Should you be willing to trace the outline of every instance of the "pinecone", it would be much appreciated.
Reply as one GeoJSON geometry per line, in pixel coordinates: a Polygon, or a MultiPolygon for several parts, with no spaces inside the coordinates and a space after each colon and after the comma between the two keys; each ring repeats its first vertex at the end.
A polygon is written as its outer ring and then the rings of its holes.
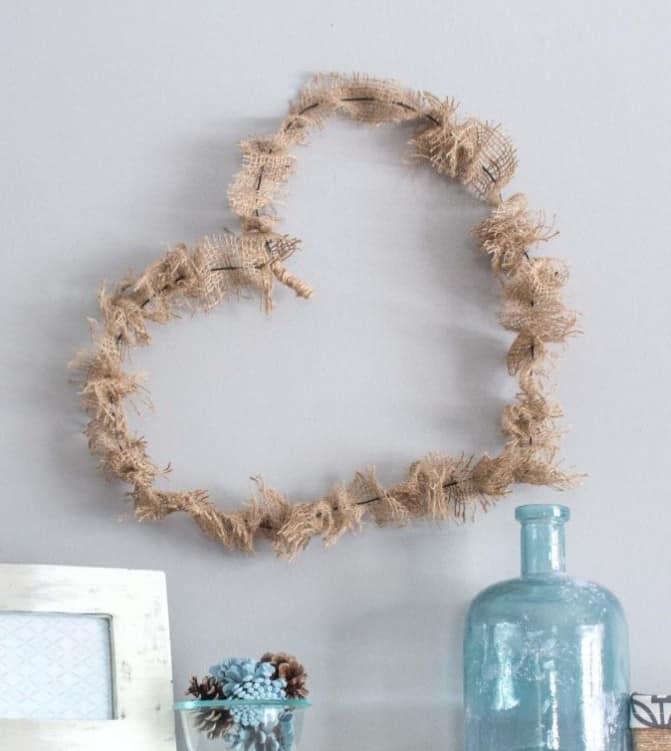
{"type": "Polygon", "coordinates": [[[227,699],[238,700],[242,699],[255,700],[280,700],[286,698],[285,681],[281,679],[271,679],[275,667],[267,662],[260,662],[247,658],[230,658],[217,665],[212,666],[210,671],[221,685],[224,694],[227,699]]]}
{"type": "MultiPolygon", "coordinates": [[[[226,736],[226,745],[229,751],[289,751],[293,746],[282,744],[283,738],[277,735],[278,731],[275,723],[260,723],[253,727],[238,725],[226,736]]],[[[289,738],[292,743],[293,738],[289,738]]]]}
{"type": "Polygon", "coordinates": [[[308,676],[303,666],[297,661],[296,657],[283,652],[277,653],[266,652],[261,658],[261,662],[270,662],[274,667],[275,671],[272,677],[275,679],[279,678],[286,680],[286,693],[289,698],[303,699],[309,694],[306,684],[308,676]]]}
{"type": "MultiPolygon", "coordinates": [[[[227,710],[214,708],[206,708],[197,714],[195,720],[197,729],[206,734],[208,738],[213,740],[224,736],[234,723],[231,713],[227,710]]],[[[208,675],[200,683],[194,675],[187,690],[185,695],[191,695],[200,700],[219,700],[224,698],[223,689],[218,681],[208,675]]]]}
{"type": "Polygon", "coordinates": [[[199,700],[218,700],[224,698],[223,689],[221,683],[208,674],[200,683],[196,676],[192,676],[189,686],[185,694],[193,696],[199,700]]]}
{"type": "Polygon", "coordinates": [[[275,716],[269,717],[252,726],[248,726],[236,724],[226,737],[225,741],[228,751],[295,751],[295,737],[294,716],[292,712],[283,712],[279,717],[275,716]]]}

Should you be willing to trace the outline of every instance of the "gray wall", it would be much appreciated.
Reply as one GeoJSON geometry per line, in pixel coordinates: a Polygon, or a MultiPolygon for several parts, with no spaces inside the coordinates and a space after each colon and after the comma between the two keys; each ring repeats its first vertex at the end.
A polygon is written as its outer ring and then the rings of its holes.
{"type": "MultiPolygon", "coordinates": [[[[315,706],[307,726],[307,748],[459,748],[462,620],[469,600],[487,583],[516,574],[518,557],[514,504],[531,501],[568,503],[575,514],[569,530],[569,569],[613,588],[627,608],[631,631],[634,688],[669,691],[671,657],[661,625],[669,620],[668,455],[671,436],[668,385],[670,323],[668,90],[671,11],[666,1],[593,3],[340,2],[88,3],[4,2],[2,14],[2,281],[1,383],[3,512],[0,533],[1,561],[163,568],[168,575],[176,696],[192,672],[203,672],[214,658],[278,648],[297,652],[309,668],[315,706]],[[522,488],[473,525],[364,532],[327,551],[315,543],[294,565],[275,560],[267,548],[252,558],[227,555],[179,517],[154,526],[125,520],[124,488],[101,481],[80,433],[84,423],[64,368],[75,349],[87,342],[86,316],[96,315],[96,285],[142,267],[170,244],[235,225],[225,203],[225,189],[240,160],[236,142],[251,132],[271,131],[309,72],[335,70],[369,72],[460,99],[464,112],[503,122],[519,148],[520,168],[509,191],[527,191],[534,206],[556,215],[562,235],[546,250],[571,262],[570,301],[583,312],[584,335],[570,344],[556,374],[570,429],[563,447],[566,465],[590,474],[583,487],[566,494],[522,488]]],[[[289,266],[317,288],[313,300],[304,303],[280,288],[274,315],[265,318],[257,301],[245,301],[156,331],[154,345],[134,358],[138,368],[148,370],[155,411],[136,419],[159,462],[174,461],[171,487],[208,486],[223,506],[240,503],[255,473],[300,500],[373,463],[385,481],[398,480],[406,464],[429,450],[496,451],[499,408],[515,390],[502,365],[508,338],[495,324],[496,284],[467,231],[485,213],[482,205],[425,169],[401,166],[405,128],[365,129],[340,121],[315,136],[301,157],[283,212],[286,231],[303,237],[304,250],[289,266]]]]}

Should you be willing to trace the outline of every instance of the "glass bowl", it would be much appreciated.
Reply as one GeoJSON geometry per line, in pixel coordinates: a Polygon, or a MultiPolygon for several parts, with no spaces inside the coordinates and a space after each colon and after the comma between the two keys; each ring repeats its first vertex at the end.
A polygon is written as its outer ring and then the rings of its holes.
{"type": "Polygon", "coordinates": [[[188,751],[224,750],[229,751],[296,751],[301,734],[304,710],[312,705],[306,700],[287,699],[283,700],[196,700],[175,703],[175,709],[180,717],[188,751]]]}

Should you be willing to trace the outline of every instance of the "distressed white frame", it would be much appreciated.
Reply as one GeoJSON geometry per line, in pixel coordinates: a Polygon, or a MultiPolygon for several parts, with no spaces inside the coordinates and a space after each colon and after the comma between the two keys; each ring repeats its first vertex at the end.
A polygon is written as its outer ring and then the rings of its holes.
{"type": "Polygon", "coordinates": [[[0,719],[0,748],[17,748],[26,751],[175,751],[172,674],[165,575],[161,572],[117,569],[55,566],[0,564],[0,611],[34,613],[81,614],[104,616],[110,618],[114,719],[96,721],[0,719]]]}

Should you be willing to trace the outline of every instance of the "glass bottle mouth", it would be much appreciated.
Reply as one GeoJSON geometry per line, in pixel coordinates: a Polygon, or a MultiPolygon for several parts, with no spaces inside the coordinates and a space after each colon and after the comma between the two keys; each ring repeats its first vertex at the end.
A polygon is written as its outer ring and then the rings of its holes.
{"type": "Polygon", "coordinates": [[[566,523],[570,518],[570,509],[566,506],[555,504],[531,504],[519,506],[515,510],[515,516],[516,520],[522,523],[535,522],[549,522],[566,523]]]}

